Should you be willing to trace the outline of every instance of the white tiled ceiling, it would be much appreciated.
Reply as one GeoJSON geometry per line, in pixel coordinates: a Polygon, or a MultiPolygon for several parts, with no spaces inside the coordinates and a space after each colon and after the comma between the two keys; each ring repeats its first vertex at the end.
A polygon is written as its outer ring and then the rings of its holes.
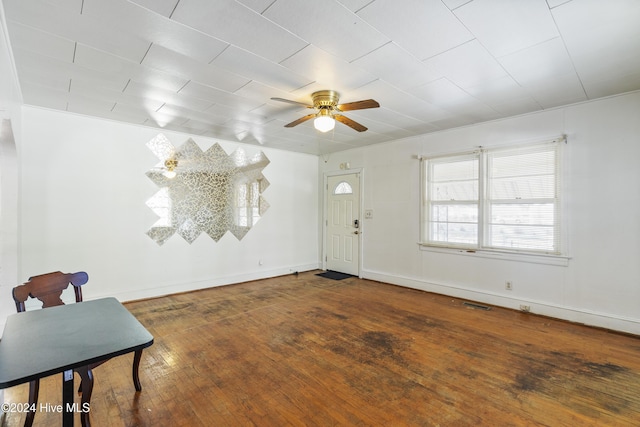
{"type": "Polygon", "coordinates": [[[103,0],[1,0],[25,104],[61,110],[205,136],[313,154],[322,154],[555,107],[640,89],[640,1],[634,0],[103,0]],[[320,134],[309,121],[291,129],[283,126],[311,111],[300,106],[270,100],[276,96],[310,104],[312,92],[327,89],[339,91],[342,103],[372,98],[380,102],[381,108],[346,112],[347,116],[370,129],[361,134],[339,123],[333,132],[320,134]]]}

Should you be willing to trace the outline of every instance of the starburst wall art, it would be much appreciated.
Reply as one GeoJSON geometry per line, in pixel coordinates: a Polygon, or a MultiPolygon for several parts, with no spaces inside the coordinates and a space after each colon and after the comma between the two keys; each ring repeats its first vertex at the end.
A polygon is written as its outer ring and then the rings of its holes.
{"type": "Polygon", "coordinates": [[[203,232],[210,236],[216,243],[228,231],[240,241],[270,207],[261,194],[270,184],[261,172],[270,162],[262,151],[250,158],[239,148],[229,155],[217,142],[204,152],[190,137],[183,145],[176,149],[163,134],[159,134],[147,143],[147,147],[160,159],[160,163],[146,172],[146,176],[161,189],[145,203],[159,218],[146,234],[160,246],[176,233],[190,244],[203,232]]]}

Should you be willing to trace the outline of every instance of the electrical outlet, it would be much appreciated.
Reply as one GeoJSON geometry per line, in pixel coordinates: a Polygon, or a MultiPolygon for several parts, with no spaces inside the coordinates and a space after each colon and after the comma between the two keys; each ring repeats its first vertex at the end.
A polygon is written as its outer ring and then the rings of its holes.
{"type": "Polygon", "coordinates": [[[520,305],[520,310],[523,312],[530,312],[530,306],[528,305],[520,305]]]}
{"type": "Polygon", "coordinates": [[[510,281],[506,281],[505,284],[505,289],[508,290],[513,290],[513,283],[510,281]]]}

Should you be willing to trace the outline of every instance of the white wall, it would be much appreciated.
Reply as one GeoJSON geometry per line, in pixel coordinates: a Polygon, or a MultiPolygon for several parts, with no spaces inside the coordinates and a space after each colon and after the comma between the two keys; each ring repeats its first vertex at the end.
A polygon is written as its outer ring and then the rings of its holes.
{"type": "MultiPolygon", "coordinates": [[[[144,174],[159,162],[145,144],[160,132],[154,129],[30,107],[23,107],[23,135],[20,147],[21,175],[21,260],[20,277],[26,280],[29,276],[59,270],[66,272],[87,271],[90,279],[83,292],[86,299],[113,295],[122,300],[130,300],[249,280],[317,268],[319,259],[317,225],[318,218],[317,157],[263,148],[271,163],[262,172],[271,184],[263,194],[270,206],[266,213],[240,242],[229,232],[216,243],[204,233],[190,245],[176,234],[161,247],[145,234],[158,218],[144,203],[159,190],[144,174]]],[[[204,150],[217,141],[230,154],[240,144],[190,136],[204,150]]],[[[176,148],[183,144],[190,135],[163,132],[176,148]]],[[[261,147],[243,145],[248,155],[259,152],[261,147]]]]}
{"type": "MultiPolygon", "coordinates": [[[[19,132],[21,120],[20,106],[22,102],[20,91],[5,25],[4,10],[0,1],[0,337],[4,328],[6,316],[16,311],[11,296],[11,289],[18,281],[18,248],[18,164],[15,140],[19,138],[19,132]]],[[[0,402],[3,395],[0,390],[0,402]]]]}
{"type": "Polygon", "coordinates": [[[640,168],[636,165],[640,155],[640,92],[452,130],[334,154],[319,161],[321,174],[338,170],[341,162],[349,162],[352,168],[364,168],[364,209],[373,209],[373,219],[363,219],[363,277],[517,309],[521,304],[530,305],[532,312],[608,328],[640,334],[640,186],[640,168]],[[502,145],[555,137],[567,133],[564,182],[565,194],[566,237],[570,259],[567,266],[548,265],[519,261],[490,259],[471,254],[441,253],[419,249],[419,163],[412,155],[428,155],[454,152],[480,146],[502,145]],[[505,290],[505,280],[513,281],[513,291],[505,290]]]}
{"type": "MultiPolygon", "coordinates": [[[[6,317],[15,311],[15,306],[11,297],[11,289],[17,281],[18,257],[18,216],[17,212],[18,196],[18,166],[15,142],[18,135],[15,129],[20,127],[20,105],[22,101],[14,64],[7,33],[3,5],[0,1],[0,173],[0,338],[3,332],[6,317]]],[[[0,402],[4,402],[4,391],[0,389],[0,402]]]]}

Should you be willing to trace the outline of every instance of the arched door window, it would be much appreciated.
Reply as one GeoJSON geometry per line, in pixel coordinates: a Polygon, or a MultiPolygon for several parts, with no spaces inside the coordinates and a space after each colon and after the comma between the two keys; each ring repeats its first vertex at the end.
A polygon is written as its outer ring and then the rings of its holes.
{"type": "Polygon", "coordinates": [[[344,181],[340,181],[336,186],[333,193],[335,195],[349,194],[353,194],[353,190],[350,184],[344,181]]]}

